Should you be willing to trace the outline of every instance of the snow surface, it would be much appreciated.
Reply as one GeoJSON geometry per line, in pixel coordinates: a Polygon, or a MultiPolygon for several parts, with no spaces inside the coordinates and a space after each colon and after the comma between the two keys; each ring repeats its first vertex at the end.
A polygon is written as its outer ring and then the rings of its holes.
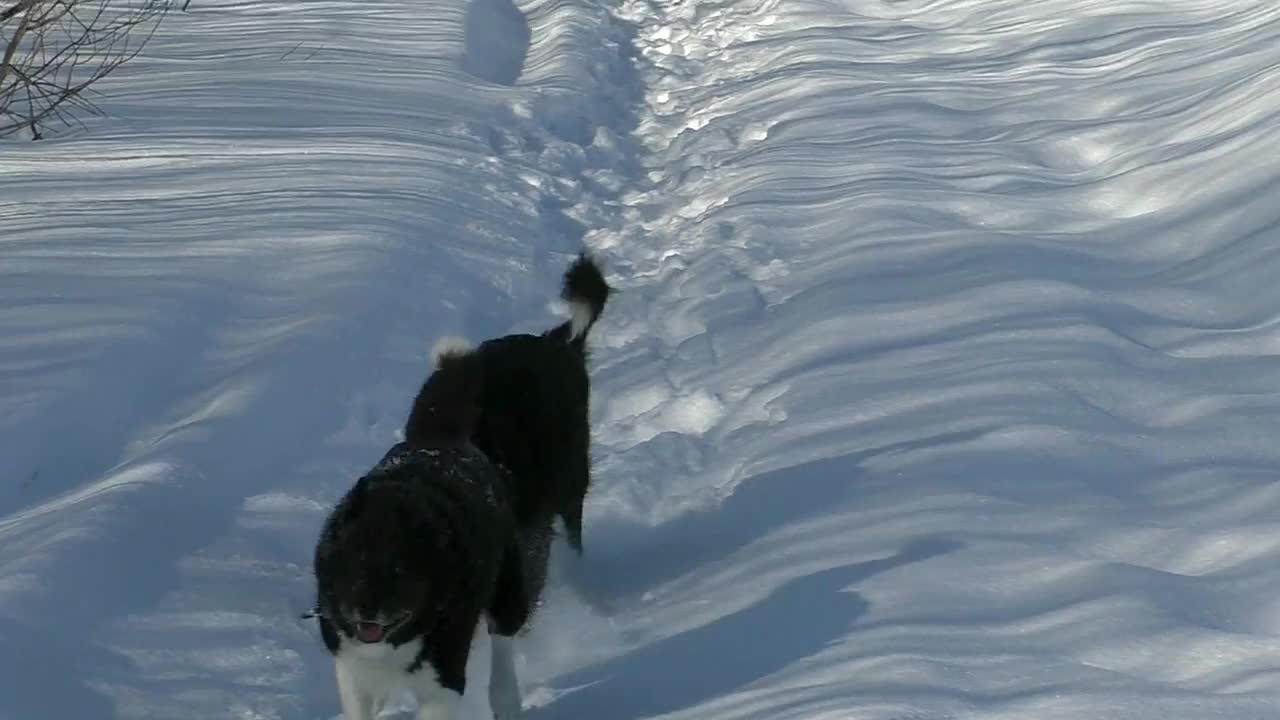
{"type": "MultiPolygon", "coordinates": [[[[718,720],[1275,719],[1280,697],[1280,209],[1280,5],[1242,0],[620,0],[437,0],[200,0],[169,19],[149,50],[102,85],[105,116],[49,141],[0,143],[0,720],[325,720],[339,713],[329,660],[309,621],[311,547],[327,508],[395,439],[436,337],[541,330],[565,312],[551,300],[568,259],[584,243],[598,251],[620,291],[593,335],[597,471],[582,560],[559,554],[545,610],[519,652],[529,717],[718,720]]],[[[487,643],[478,640],[464,718],[486,718],[487,643]]]]}

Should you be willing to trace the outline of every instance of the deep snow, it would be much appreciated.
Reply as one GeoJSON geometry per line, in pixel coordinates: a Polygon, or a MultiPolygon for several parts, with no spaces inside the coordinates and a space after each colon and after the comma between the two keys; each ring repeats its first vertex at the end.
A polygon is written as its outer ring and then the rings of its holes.
{"type": "MultiPolygon", "coordinates": [[[[680,2],[311,0],[307,2],[200,2],[170,18],[149,50],[102,86],[105,116],[52,140],[0,144],[0,652],[0,720],[57,718],[319,720],[339,713],[328,659],[312,626],[296,618],[311,600],[310,550],[326,508],[395,438],[435,337],[543,329],[564,311],[551,301],[565,263],[583,243],[599,252],[620,290],[593,337],[597,468],[583,560],[559,555],[547,604],[521,655],[531,718],[866,719],[1273,719],[1280,693],[1280,445],[1274,441],[1280,382],[1280,168],[1280,7],[1241,0],[907,0],[680,2]]],[[[485,692],[473,691],[464,717],[486,717],[485,692]]],[[[488,648],[479,640],[473,665],[482,688],[488,648]]]]}

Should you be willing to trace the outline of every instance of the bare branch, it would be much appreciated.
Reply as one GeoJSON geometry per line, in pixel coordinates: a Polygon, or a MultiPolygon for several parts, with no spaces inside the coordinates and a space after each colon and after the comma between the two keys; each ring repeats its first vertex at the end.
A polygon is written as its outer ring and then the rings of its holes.
{"type": "Polygon", "coordinates": [[[18,13],[21,12],[31,5],[33,0],[20,0],[0,13],[0,22],[8,21],[18,13]]]}
{"type": "Polygon", "coordinates": [[[137,55],[153,36],[159,24],[176,0],[11,0],[8,7],[0,0],[0,85],[0,137],[27,127],[36,139],[42,135],[41,125],[53,120],[66,125],[77,123],[76,114],[97,112],[97,107],[83,96],[91,86],[137,55]]]}

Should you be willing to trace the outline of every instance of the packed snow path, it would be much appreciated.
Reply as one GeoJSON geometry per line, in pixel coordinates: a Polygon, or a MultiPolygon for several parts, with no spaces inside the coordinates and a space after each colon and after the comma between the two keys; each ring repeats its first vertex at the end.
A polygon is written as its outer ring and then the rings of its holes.
{"type": "MultiPolygon", "coordinates": [[[[322,720],[339,713],[328,660],[312,627],[295,617],[311,601],[310,548],[327,507],[393,441],[436,335],[484,336],[545,328],[559,272],[583,242],[599,251],[620,291],[593,339],[597,473],[582,561],[564,557],[521,662],[532,717],[904,720],[1101,718],[1135,720],[1273,719],[1280,695],[1280,453],[1277,443],[1280,173],[1280,10],[1259,2],[1052,0],[624,2],[613,12],[594,2],[204,2],[170,19],[149,51],[103,85],[106,116],[58,139],[0,145],[0,578],[0,720],[56,718],[322,720]]],[[[465,718],[486,718],[484,692],[469,693],[465,718]]],[[[487,647],[478,641],[474,667],[483,683],[487,647]]]]}

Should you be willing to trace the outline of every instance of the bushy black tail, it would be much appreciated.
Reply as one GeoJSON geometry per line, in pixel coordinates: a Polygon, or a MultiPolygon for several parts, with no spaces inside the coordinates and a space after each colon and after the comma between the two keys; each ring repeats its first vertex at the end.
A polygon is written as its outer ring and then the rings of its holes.
{"type": "Polygon", "coordinates": [[[572,312],[571,319],[547,333],[547,337],[572,344],[579,352],[585,352],[585,340],[591,328],[600,316],[611,292],[598,265],[592,257],[584,253],[576,258],[564,275],[561,297],[570,305],[572,312]]]}
{"type": "Polygon", "coordinates": [[[432,353],[436,368],[427,379],[416,397],[405,428],[406,441],[411,445],[421,446],[443,441],[461,442],[471,438],[480,412],[481,394],[483,390],[483,367],[479,357],[473,349],[454,338],[446,338],[439,343],[432,353]]]}

